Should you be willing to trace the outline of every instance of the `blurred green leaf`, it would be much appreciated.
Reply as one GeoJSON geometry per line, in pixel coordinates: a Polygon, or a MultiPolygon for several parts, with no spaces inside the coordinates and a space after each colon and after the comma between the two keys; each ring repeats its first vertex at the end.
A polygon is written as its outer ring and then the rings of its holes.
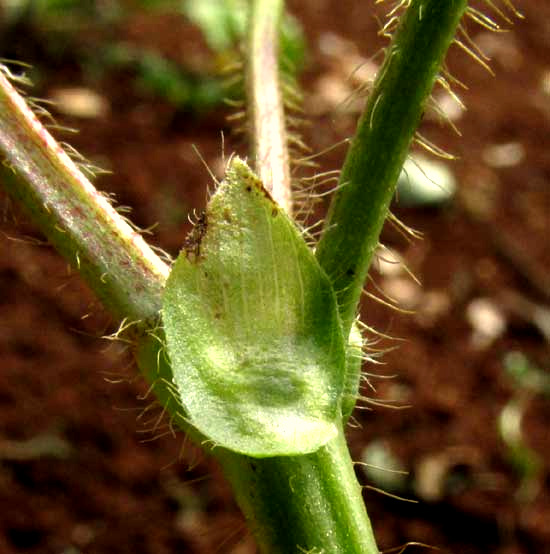
{"type": "Polygon", "coordinates": [[[200,28],[210,48],[215,52],[221,52],[233,48],[244,34],[248,10],[248,3],[243,0],[181,0],[181,12],[200,28]]]}

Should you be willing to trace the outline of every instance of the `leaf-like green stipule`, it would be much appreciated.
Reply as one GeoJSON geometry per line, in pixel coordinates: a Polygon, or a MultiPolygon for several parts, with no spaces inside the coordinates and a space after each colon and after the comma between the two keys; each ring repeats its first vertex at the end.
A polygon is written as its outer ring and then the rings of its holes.
{"type": "Polygon", "coordinates": [[[256,457],[312,453],[336,435],[341,424],[341,412],[346,369],[346,348],[334,293],[328,279],[296,226],[270,196],[260,181],[242,160],[235,156],[229,163],[225,178],[209,201],[205,214],[195,229],[195,235],[178,258],[166,283],[163,306],[163,320],[175,382],[181,392],[181,401],[193,425],[216,445],[256,457]]]}

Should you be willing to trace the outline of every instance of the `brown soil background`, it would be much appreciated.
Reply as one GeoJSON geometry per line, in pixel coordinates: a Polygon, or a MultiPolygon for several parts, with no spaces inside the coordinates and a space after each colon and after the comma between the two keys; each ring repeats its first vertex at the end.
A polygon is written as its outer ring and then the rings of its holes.
{"type": "MultiPolygon", "coordinates": [[[[522,554],[550,552],[550,402],[539,393],[528,396],[522,428],[524,440],[543,460],[536,489],[528,498],[519,496],[520,478],[496,429],[499,413],[519,392],[501,363],[506,353],[518,349],[548,375],[550,360],[547,339],[533,321],[533,309],[550,309],[550,4],[536,0],[516,0],[525,17],[506,34],[491,35],[472,27],[472,34],[491,51],[494,78],[454,46],[447,64],[468,87],[460,93],[468,109],[457,122],[462,138],[426,117],[423,133],[460,158],[451,164],[460,186],[453,204],[443,209],[395,209],[403,221],[424,233],[424,240],[409,243],[388,227],[383,242],[400,252],[423,285],[423,292],[397,281],[416,305],[413,316],[396,313],[371,301],[364,302],[364,320],[373,327],[407,339],[383,358],[385,366],[367,369],[397,376],[393,379],[376,381],[375,399],[394,398],[412,406],[406,410],[377,409],[356,412],[357,426],[348,430],[354,460],[372,441],[381,441],[409,474],[403,495],[421,500],[413,505],[365,488],[365,498],[381,551],[415,540],[458,554],[522,554]],[[507,329],[486,347],[475,347],[467,312],[472,300],[487,299],[502,312],[507,329]],[[524,157],[506,168],[487,164],[487,148],[512,142],[523,146],[524,157]],[[436,490],[431,500],[419,491],[419,483],[436,490]]],[[[253,553],[256,549],[217,466],[181,438],[151,430],[155,423],[139,417],[147,393],[122,346],[99,338],[116,327],[79,279],[51,248],[26,239],[41,238],[23,216],[2,197],[3,216],[0,227],[0,552],[7,554],[204,553],[253,553]]],[[[114,172],[96,180],[96,185],[132,208],[131,219],[143,228],[157,224],[150,240],[175,256],[189,229],[187,214],[203,206],[209,178],[192,144],[217,173],[222,165],[220,129],[224,129],[226,154],[235,146],[221,109],[200,118],[135,90],[130,74],[106,75],[99,82],[84,74],[73,60],[63,58],[44,75],[36,94],[44,97],[57,88],[84,84],[103,95],[110,105],[109,115],[91,120],[57,118],[81,130],[77,136],[61,136],[89,158],[114,172]]],[[[347,62],[372,56],[384,43],[376,34],[373,2],[306,0],[289,3],[309,38],[309,59],[303,78],[306,111],[312,124],[303,133],[313,152],[323,149],[352,133],[355,116],[331,106],[330,87],[346,90],[347,62]],[[348,46],[337,61],[319,47],[331,32],[348,46]]],[[[207,63],[208,55],[197,31],[182,18],[135,14],[116,30],[118,38],[153,47],[175,59],[198,65],[207,63]]],[[[21,36],[21,58],[42,67],[41,44],[25,49],[27,37],[21,36]]],[[[318,159],[323,170],[339,168],[344,151],[341,147],[318,159]]],[[[84,35],[87,47],[105,37],[84,35]]],[[[374,272],[380,286],[388,281],[374,272]]],[[[358,467],[361,483],[370,484],[358,467]]]]}

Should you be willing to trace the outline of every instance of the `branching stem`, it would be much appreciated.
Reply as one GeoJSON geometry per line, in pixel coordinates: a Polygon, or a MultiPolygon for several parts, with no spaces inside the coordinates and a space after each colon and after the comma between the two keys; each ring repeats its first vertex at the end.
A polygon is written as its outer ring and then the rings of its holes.
{"type": "Polygon", "coordinates": [[[0,72],[0,150],[5,168],[2,178],[7,192],[25,208],[33,221],[55,247],[81,274],[106,306],[115,316],[132,320],[146,320],[157,317],[160,307],[160,294],[170,269],[151,249],[139,234],[113,208],[106,197],[98,192],[42,124],[4,74],[0,72]]]}
{"type": "Polygon", "coordinates": [[[371,260],[379,242],[379,236],[394,193],[395,185],[439,70],[446,52],[453,39],[459,22],[467,6],[467,0],[411,0],[387,51],[385,62],[380,70],[350,146],[340,177],[341,186],[335,196],[328,215],[324,232],[317,249],[317,258],[333,282],[339,301],[345,333],[349,331],[356,314],[358,304],[371,260]]]}
{"type": "MultiPolygon", "coordinates": [[[[350,331],[365,278],[391,201],[396,181],[443,58],[466,6],[467,0],[410,0],[352,141],[340,179],[340,186],[332,205],[316,256],[330,278],[338,296],[346,338],[350,331]]],[[[34,221],[53,244],[84,277],[105,304],[116,317],[142,321],[144,326],[158,318],[162,293],[169,269],[91,184],[33,114],[5,76],[0,71],[0,150],[10,178],[5,184],[9,194],[25,206],[34,221]]],[[[377,554],[377,549],[341,428],[337,437],[310,455],[254,459],[214,447],[209,452],[219,459],[263,552],[272,554],[298,552],[377,554]]],[[[292,209],[289,162],[279,71],[279,30],[284,0],[252,0],[247,89],[255,169],[275,200],[289,213],[292,209]]],[[[171,367],[162,350],[162,341],[144,333],[136,347],[139,364],[172,418],[184,429],[189,427],[178,399],[181,392],[174,390],[171,367]]],[[[191,434],[199,443],[202,439],[191,429],[191,434]]]]}
{"type": "Polygon", "coordinates": [[[276,202],[290,215],[292,209],[291,184],[283,101],[279,74],[279,33],[284,4],[283,0],[254,0],[251,5],[248,53],[246,76],[248,115],[254,169],[276,202]]]}

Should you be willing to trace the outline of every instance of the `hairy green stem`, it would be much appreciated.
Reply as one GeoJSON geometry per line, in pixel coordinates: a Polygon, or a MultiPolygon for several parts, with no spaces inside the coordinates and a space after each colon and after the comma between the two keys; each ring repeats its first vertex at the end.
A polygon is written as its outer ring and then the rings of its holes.
{"type": "Polygon", "coordinates": [[[165,410],[176,424],[200,443],[204,438],[196,433],[187,423],[172,386],[172,370],[163,350],[164,339],[161,328],[157,328],[162,301],[161,297],[170,268],[155,254],[143,239],[110,204],[107,198],[94,187],[45,128],[2,72],[0,70],[0,151],[4,159],[4,169],[0,176],[0,181],[10,196],[23,206],[33,221],[53,245],[79,272],[113,315],[130,323],[139,322],[138,328],[130,326],[138,366],[165,410]]]}
{"type": "MultiPolygon", "coordinates": [[[[316,255],[336,286],[344,322],[344,334],[348,337],[362,287],[394,189],[394,185],[442,60],[467,0],[413,0],[394,39],[351,146],[342,174],[340,187],[316,255]]],[[[17,181],[5,180],[8,193],[22,203],[52,243],[79,270],[105,304],[117,317],[153,321],[158,315],[168,268],[112,207],[104,196],[97,192],[34,116],[4,76],[0,73],[0,151],[17,181]]],[[[338,436],[314,453],[308,455],[254,459],[214,447],[209,450],[220,461],[263,552],[273,554],[299,552],[377,554],[377,549],[341,429],[338,436]]],[[[252,12],[248,86],[254,154],[258,173],[278,203],[290,212],[290,186],[282,101],[278,79],[278,27],[283,5],[282,0],[254,0],[252,12]]],[[[172,371],[162,352],[161,343],[146,333],[138,340],[137,355],[141,368],[178,426],[189,428],[171,385],[172,371]]]]}
{"type": "Polygon", "coordinates": [[[291,214],[292,206],[290,170],[283,101],[279,73],[279,31],[284,5],[283,0],[253,0],[250,12],[250,28],[246,70],[247,104],[254,169],[273,198],[287,213],[291,214]]]}
{"type": "MultiPolygon", "coordinates": [[[[0,74],[0,144],[9,169],[17,179],[4,181],[8,192],[25,206],[33,219],[65,257],[72,262],[104,300],[107,307],[118,316],[152,321],[158,314],[167,268],[87,180],[40,123],[8,81],[0,74]],[[129,278],[129,289],[124,288],[129,278]]],[[[307,551],[315,547],[336,552],[377,552],[347,448],[342,434],[314,454],[300,457],[285,457],[255,460],[208,444],[188,423],[172,386],[172,371],[163,351],[162,329],[136,337],[136,357],[141,370],[172,421],[219,460],[234,488],[240,504],[265,553],[294,552],[301,546],[307,551]]]]}
{"type": "Polygon", "coordinates": [[[454,37],[457,26],[467,6],[467,0],[412,0],[395,33],[353,138],[340,177],[340,187],[333,200],[326,222],[325,230],[316,251],[318,260],[331,279],[338,297],[345,333],[349,331],[356,314],[358,304],[371,260],[379,242],[379,236],[394,193],[395,185],[439,70],[445,54],[454,37]]]}
{"type": "Polygon", "coordinates": [[[113,208],[106,196],[99,193],[45,128],[2,72],[0,72],[0,154],[7,169],[2,176],[2,183],[10,196],[23,205],[33,221],[62,255],[79,271],[108,309],[119,318],[127,318],[133,321],[157,317],[160,307],[160,294],[170,269],[151,249],[139,234],[113,208]]]}
{"type": "Polygon", "coordinates": [[[233,455],[225,451],[214,453],[221,462],[228,480],[232,483],[240,506],[244,513],[263,553],[276,554],[307,553],[354,554],[378,554],[377,548],[343,432],[313,454],[303,456],[257,459],[233,455]]]}

